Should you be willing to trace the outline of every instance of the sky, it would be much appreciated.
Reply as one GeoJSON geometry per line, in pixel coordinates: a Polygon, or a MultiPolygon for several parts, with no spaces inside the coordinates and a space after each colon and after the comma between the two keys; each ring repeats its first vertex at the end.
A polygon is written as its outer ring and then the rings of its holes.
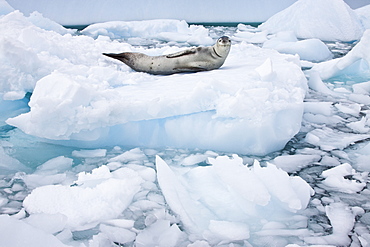
{"type": "MultiPolygon", "coordinates": [[[[85,25],[93,23],[118,20],[128,21],[137,20],[164,19],[179,19],[194,23],[195,22],[263,22],[276,13],[286,8],[297,0],[237,0],[231,1],[209,0],[186,0],[182,1],[164,0],[138,0],[134,1],[128,0],[97,0],[93,1],[89,0],[30,0],[26,1],[22,0],[7,0],[10,5],[26,14],[28,14],[36,10],[45,16],[63,25],[85,25]]],[[[353,8],[357,8],[365,5],[370,4],[370,0],[345,0],[353,8]]]]}

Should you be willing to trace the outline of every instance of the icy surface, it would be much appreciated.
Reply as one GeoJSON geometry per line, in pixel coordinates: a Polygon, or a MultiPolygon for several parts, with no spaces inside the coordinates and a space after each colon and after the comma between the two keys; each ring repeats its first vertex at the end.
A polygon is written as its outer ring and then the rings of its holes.
{"type": "Polygon", "coordinates": [[[364,29],[358,16],[343,0],[303,0],[296,2],[289,7],[271,17],[260,26],[261,30],[266,30],[272,33],[283,31],[293,31],[297,37],[305,39],[310,38],[317,38],[324,41],[334,41],[338,40],[345,41],[351,41],[358,40],[362,35],[364,29]]]}
{"type": "MultiPolygon", "coordinates": [[[[73,36],[45,31],[35,26],[19,12],[13,12],[3,18],[3,25],[18,21],[21,25],[9,31],[4,42],[6,59],[13,60],[24,55],[25,50],[33,60],[22,63],[6,63],[2,65],[3,76],[11,79],[5,80],[2,87],[5,98],[10,99],[18,92],[33,91],[29,104],[31,108],[30,112],[7,120],[8,124],[18,127],[28,134],[49,139],[64,140],[94,141],[96,146],[105,143],[130,146],[200,148],[224,151],[255,154],[265,154],[282,148],[299,130],[303,108],[303,100],[306,89],[306,81],[297,57],[280,54],[272,50],[263,49],[244,43],[234,45],[223,68],[205,73],[182,74],[164,77],[134,72],[126,66],[103,58],[100,52],[141,51],[144,49],[103,39],[94,40],[85,36],[73,36]],[[19,74],[8,75],[10,70],[20,70],[19,74]],[[17,44],[22,50],[16,49],[12,44],[17,44]],[[121,66],[123,71],[117,70],[117,66],[121,66]],[[238,135],[241,131],[245,132],[244,136],[238,135]],[[47,44],[40,45],[43,39],[47,44]],[[24,70],[27,74],[21,77],[24,70]]],[[[200,39],[208,32],[204,27],[190,28],[186,29],[186,23],[177,21],[154,22],[158,29],[181,33],[179,26],[200,39]]],[[[145,30],[153,26],[153,22],[132,23],[132,35],[150,37],[145,30]]],[[[145,51],[153,55],[174,52],[179,48],[166,46],[159,49],[152,49],[145,51]]],[[[208,38],[202,42],[208,43],[208,38]]]]}
{"type": "Polygon", "coordinates": [[[211,166],[195,168],[184,174],[177,174],[158,156],[156,160],[156,165],[159,185],[165,198],[172,210],[179,215],[187,230],[200,239],[205,235],[207,241],[214,245],[229,238],[233,240],[249,239],[249,229],[263,226],[258,226],[261,219],[268,220],[273,220],[276,214],[289,216],[289,212],[295,212],[305,208],[313,191],[305,181],[298,177],[290,177],[283,171],[270,164],[263,169],[256,161],[251,169],[245,167],[241,158],[235,155],[231,158],[221,156],[215,159],[208,159],[211,166]],[[231,229],[232,235],[219,230],[226,228],[237,229],[243,233],[239,234],[231,229]],[[195,196],[202,199],[197,201],[191,200],[195,196]]]}
{"type": "Polygon", "coordinates": [[[263,44],[263,48],[271,48],[276,50],[282,53],[290,54],[295,55],[293,54],[298,54],[302,60],[306,60],[314,62],[319,62],[327,60],[332,58],[332,54],[328,48],[321,40],[317,39],[309,39],[298,41],[293,32],[289,31],[284,32],[280,32],[276,34],[276,37],[271,38],[263,44]]]}
{"type": "Polygon", "coordinates": [[[148,35],[145,29],[151,25],[147,22],[123,22],[98,24],[90,27],[94,32],[83,34],[61,27],[37,13],[25,18],[19,11],[0,17],[1,38],[0,63],[0,246],[85,246],[190,246],[274,246],[278,247],[317,246],[368,246],[370,242],[369,166],[370,154],[370,114],[369,33],[365,32],[361,40],[352,43],[320,41],[316,39],[299,40],[292,32],[271,34],[241,23],[238,27],[215,27],[189,26],[180,20],[165,20],[155,24],[156,33],[148,35]],[[169,76],[153,76],[134,72],[123,65],[101,57],[100,52],[140,51],[153,55],[171,53],[197,44],[204,45],[222,35],[229,35],[233,42],[232,52],[224,67],[217,71],[169,76]],[[261,146],[253,151],[274,147],[275,152],[262,155],[245,155],[236,141],[252,135],[260,135],[262,140],[253,140],[261,146]],[[26,134],[19,129],[5,123],[18,121],[40,135],[76,140],[53,141],[26,134]],[[175,142],[165,144],[171,147],[159,147],[154,144],[170,140],[163,132],[164,127],[180,134],[175,142]],[[250,121],[261,127],[259,134],[242,124],[230,134],[225,129],[238,127],[237,122],[250,121]],[[289,120],[295,119],[297,135],[290,139],[285,131],[289,120]],[[278,149],[274,133],[281,133],[286,137],[278,149]],[[199,131],[182,131],[199,123],[199,131]],[[304,57],[303,47],[310,51],[311,58],[304,57]],[[293,55],[278,54],[279,46],[290,47],[279,51],[293,55]],[[128,36],[122,35],[120,28],[129,30],[128,36]],[[270,113],[278,114],[280,118],[265,117],[270,113]],[[25,116],[33,121],[28,123],[19,120],[25,116]],[[200,149],[200,139],[208,145],[200,149]],[[324,44],[331,50],[323,53],[324,44]],[[175,148],[181,142],[184,149],[175,148]],[[198,136],[196,143],[190,136],[198,136]]]}

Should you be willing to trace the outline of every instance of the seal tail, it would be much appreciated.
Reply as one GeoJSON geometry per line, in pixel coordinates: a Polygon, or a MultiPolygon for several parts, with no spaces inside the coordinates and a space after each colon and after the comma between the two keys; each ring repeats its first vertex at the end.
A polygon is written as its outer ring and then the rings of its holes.
{"type": "Polygon", "coordinates": [[[119,60],[125,63],[129,60],[128,54],[126,53],[115,54],[113,53],[103,53],[103,55],[119,60]]]}

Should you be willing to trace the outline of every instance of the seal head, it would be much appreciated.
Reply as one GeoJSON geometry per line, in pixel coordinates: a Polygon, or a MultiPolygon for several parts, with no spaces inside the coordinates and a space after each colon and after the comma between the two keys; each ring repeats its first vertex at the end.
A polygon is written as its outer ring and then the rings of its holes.
{"type": "Polygon", "coordinates": [[[215,52],[217,56],[222,57],[227,57],[227,56],[229,53],[231,45],[231,41],[228,36],[223,36],[219,38],[216,43],[213,47],[214,51],[215,52]]]}

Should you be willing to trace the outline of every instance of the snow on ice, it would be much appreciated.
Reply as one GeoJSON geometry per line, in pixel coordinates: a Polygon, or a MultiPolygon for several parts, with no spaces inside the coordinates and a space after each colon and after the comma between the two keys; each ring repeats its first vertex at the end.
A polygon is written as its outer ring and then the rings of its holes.
{"type": "Polygon", "coordinates": [[[192,45],[213,45],[214,41],[209,37],[207,29],[204,26],[190,25],[190,27],[186,21],[172,20],[167,20],[132,21],[129,22],[117,21],[93,24],[87,27],[80,32],[83,34],[96,38],[100,35],[108,36],[113,39],[120,39],[127,38],[129,43],[131,39],[156,39],[164,41],[173,41],[183,43],[188,43],[192,45]]]}
{"type": "Polygon", "coordinates": [[[338,40],[343,41],[354,41],[360,39],[364,30],[364,29],[358,16],[343,0],[327,0],[323,1],[319,0],[305,0],[303,1],[297,1],[289,7],[271,17],[259,27],[263,30],[266,30],[272,33],[283,31],[293,31],[298,38],[306,39],[309,38],[316,38],[325,41],[334,41],[338,40]]]}
{"type": "Polygon", "coordinates": [[[102,246],[291,246],[370,246],[369,190],[370,128],[370,72],[368,16],[365,7],[354,11],[341,1],[300,0],[256,29],[241,23],[236,28],[196,26],[180,20],[120,21],[93,24],[82,31],[67,29],[36,12],[25,15],[0,0],[0,171],[0,246],[102,246]],[[100,56],[102,52],[136,51],[154,55],[172,53],[193,45],[211,45],[220,34],[227,33],[233,41],[232,50],[223,67],[216,71],[166,76],[156,76],[134,72],[123,64],[100,56]],[[319,13],[328,6],[333,10],[334,16],[319,13]],[[339,29],[324,26],[328,22],[339,29]],[[289,24],[291,29],[278,28],[289,24]]]}

